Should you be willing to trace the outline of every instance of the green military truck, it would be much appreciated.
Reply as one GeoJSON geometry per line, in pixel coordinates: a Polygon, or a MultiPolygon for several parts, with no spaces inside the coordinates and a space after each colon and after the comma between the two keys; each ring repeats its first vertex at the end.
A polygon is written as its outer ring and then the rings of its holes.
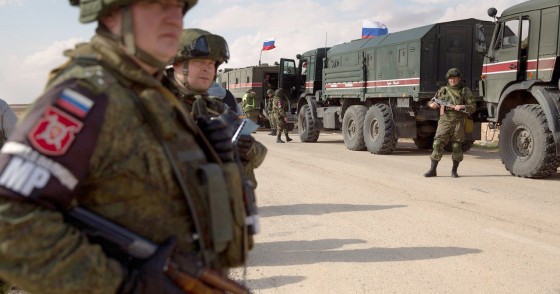
{"type": "MultiPolygon", "coordinates": [[[[477,25],[491,30],[493,23],[472,19],[466,19],[429,25],[368,39],[356,40],[328,48],[318,48],[297,56],[298,61],[287,59],[281,59],[279,81],[281,87],[288,90],[293,98],[293,107],[297,108],[299,137],[304,142],[316,142],[322,129],[341,129],[346,147],[351,150],[367,150],[375,154],[389,154],[393,152],[399,138],[412,138],[419,149],[429,149],[432,145],[438,121],[438,112],[427,107],[428,102],[440,87],[446,84],[445,74],[449,68],[456,67],[461,70],[465,84],[477,94],[484,56],[479,53],[475,45],[479,31],[477,25]]],[[[475,140],[480,139],[480,122],[485,120],[487,111],[481,97],[478,97],[474,131],[468,135],[463,147],[466,152],[475,140]]]]}
{"type": "Polygon", "coordinates": [[[260,113],[259,124],[263,125],[268,123],[265,110],[266,104],[266,91],[271,88],[276,90],[278,83],[278,75],[279,67],[276,65],[270,65],[264,64],[260,66],[250,66],[242,68],[228,68],[219,71],[216,80],[219,85],[227,89],[235,96],[237,101],[241,102],[242,97],[246,94],[249,89],[255,91],[257,99],[256,101],[257,107],[260,113]]]}
{"type": "Polygon", "coordinates": [[[488,119],[491,127],[500,127],[499,143],[501,159],[506,168],[512,175],[530,178],[546,177],[556,173],[560,160],[560,93],[559,89],[560,67],[558,60],[560,53],[559,24],[560,14],[558,0],[535,0],[521,3],[504,10],[501,16],[496,18],[497,10],[493,8],[488,10],[488,15],[497,19],[491,39],[482,37],[484,30],[480,27],[478,43],[482,45],[479,51],[484,51],[484,44],[489,40],[479,88],[480,93],[487,105],[488,119]]]}

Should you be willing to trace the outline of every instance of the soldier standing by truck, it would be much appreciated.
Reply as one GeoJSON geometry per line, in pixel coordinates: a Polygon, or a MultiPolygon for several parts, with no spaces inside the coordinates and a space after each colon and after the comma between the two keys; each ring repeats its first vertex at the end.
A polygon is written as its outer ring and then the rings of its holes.
{"type": "Polygon", "coordinates": [[[273,103],[274,91],[273,89],[269,89],[267,90],[267,94],[266,105],[267,115],[269,119],[269,123],[271,128],[271,132],[268,134],[275,137],[277,134],[277,125],[275,117],[273,111],[273,103]]]}
{"type": "Polygon", "coordinates": [[[247,118],[250,119],[256,123],[258,118],[259,112],[257,108],[256,110],[256,94],[254,90],[250,89],[243,95],[242,100],[242,108],[247,118]]]}
{"type": "Polygon", "coordinates": [[[286,125],[287,121],[286,112],[289,111],[289,107],[287,99],[282,89],[280,88],[275,91],[274,97],[272,101],[273,107],[273,111],[274,115],[277,125],[277,143],[285,143],[281,138],[282,132],[284,132],[287,142],[293,141],[288,134],[288,129],[286,129],[286,125]]]}
{"type": "Polygon", "coordinates": [[[476,100],[470,89],[463,84],[461,80],[461,72],[456,68],[452,68],[447,71],[446,77],[448,84],[440,89],[436,94],[435,99],[429,102],[428,106],[433,109],[440,108],[440,116],[433,144],[433,151],[431,155],[431,167],[429,171],[423,175],[426,177],[433,177],[437,176],[436,170],[437,166],[443,155],[443,147],[451,141],[452,147],[452,156],[453,164],[451,174],[454,179],[458,177],[457,171],[459,164],[463,159],[462,143],[465,139],[465,122],[468,114],[474,113],[476,106],[476,100]]]}

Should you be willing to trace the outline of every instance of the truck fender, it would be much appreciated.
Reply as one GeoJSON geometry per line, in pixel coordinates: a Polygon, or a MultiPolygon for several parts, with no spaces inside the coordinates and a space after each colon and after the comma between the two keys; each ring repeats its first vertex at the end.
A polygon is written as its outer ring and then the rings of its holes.
{"type": "Polygon", "coordinates": [[[535,98],[541,106],[546,117],[551,132],[555,141],[556,149],[556,154],[560,156],[560,124],[559,120],[560,116],[560,91],[554,88],[550,88],[542,85],[539,85],[531,87],[530,91],[535,98]]]}

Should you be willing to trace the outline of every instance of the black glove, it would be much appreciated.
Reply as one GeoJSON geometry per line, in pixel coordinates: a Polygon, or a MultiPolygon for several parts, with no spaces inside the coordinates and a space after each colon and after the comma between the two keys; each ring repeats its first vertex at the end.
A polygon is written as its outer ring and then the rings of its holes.
{"type": "Polygon", "coordinates": [[[230,127],[221,119],[209,119],[202,117],[198,117],[197,122],[198,125],[201,129],[210,143],[214,148],[216,152],[222,161],[223,162],[229,162],[233,161],[234,157],[233,152],[233,145],[231,141],[232,137],[232,131],[230,127]]]}
{"type": "Polygon", "coordinates": [[[129,276],[118,293],[158,293],[181,294],[185,293],[165,274],[164,269],[165,266],[176,245],[176,237],[171,237],[160,245],[157,251],[143,264],[139,268],[131,269],[129,271],[129,276]]]}
{"type": "Polygon", "coordinates": [[[237,148],[240,159],[244,161],[249,161],[253,155],[255,147],[254,146],[255,140],[253,136],[249,135],[241,135],[239,138],[237,145],[237,148]]]}

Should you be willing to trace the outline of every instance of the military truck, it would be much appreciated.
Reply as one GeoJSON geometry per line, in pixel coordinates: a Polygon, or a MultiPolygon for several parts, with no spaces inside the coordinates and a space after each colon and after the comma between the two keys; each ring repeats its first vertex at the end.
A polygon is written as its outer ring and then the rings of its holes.
{"type": "MultiPolygon", "coordinates": [[[[375,154],[388,154],[393,152],[399,138],[412,138],[418,148],[427,149],[432,147],[438,119],[438,112],[427,107],[428,102],[440,87],[446,84],[445,74],[449,68],[456,67],[460,69],[466,86],[478,94],[478,81],[481,75],[484,56],[476,51],[474,44],[477,37],[477,24],[489,30],[493,27],[492,22],[469,19],[437,23],[373,38],[356,40],[331,47],[312,50],[297,56],[298,62],[292,59],[281,59],[279,81],[282,88],[289,90],[295,101],[291,105],[297,105],[299,137],[304,142],[316,142],[323,129],[341,129],[346,147],[351,150],[367,150],[375,154]]],[[[469,150],[475,140],[480,139],[480,123],[485,120],[486,112],[482,98],[478,96],[477,109],[473,117],[475,122],[474,131],[468,135],[462,150],[469,150]]]]}
{"type": "Polygon", "coordinates": [[[512,175],[530,178],[546,177],[556,173],[560,159],[560,93],[559,89],[560,67],[558,60],[560,53],[559,24],[560,14],[560,1],[535,0],[521,3],[504,10],[500,17],[496,17],[498,11],[494,8],[488,9],[488,14],[496,20],[491,40],[482,36],[485,29],[480,28],[478,42],[481,46],[480,51],[484,51],[484,46],[489,45],[484,62],[479,88],[480,94],[486,102],[490,127],[499,127],[499,147],[501,159],[506,168],[512,175]]]}
{"type": "Polygon", "coordinates": [[[265,104],[266,103],[265,99],[267,89],[276,89],[278,84],[278,76],[279,66],[264,64],[260,66],[250,66],[242,68],[227,68],[219,71],[216,80],[216,82],[224,88],[228,89],[236,98],[239,104],[240,103],[244,94],[246,94],[249,89],[255,91],[257,98],[257,109],[260,111],[259,124],[263,125],[268,124],[268,118],[266,117],[265,104]]]}
{"type": "MultiPolygon", "coordinates": [[[[244,95],[250,88],[255,91],[257,98],[257,108],[260,113],[259,124],[264,126],[268,125],[268,117],[266,111],[266,106],[268,102],[266,94],[268,89],[276,90],[279,86],[279,75],[280,67],[276,65],[271,66],[267,64],[256,66],[252,66],[241,68],[227,68],[222,71],[219,71],[216,80],[218,84],[227,89],[235,96],[239,103],[244,95]]],[[[293,131],[297,118],[294,111],[289,115],[287,128],[293,131]]]]}

